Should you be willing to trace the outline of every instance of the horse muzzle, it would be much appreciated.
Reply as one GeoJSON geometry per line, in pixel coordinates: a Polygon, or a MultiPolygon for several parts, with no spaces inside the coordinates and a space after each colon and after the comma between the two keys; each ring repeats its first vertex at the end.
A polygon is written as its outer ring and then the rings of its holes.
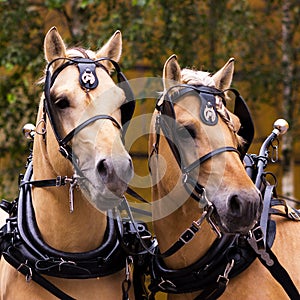
{"type": "Polygon", "coordinates": [[[131,158],[129,156],[126,158],[113,158],[115,157],[101,159],[98,163],[96,168],[99,177],[101,181],[107,188],[111,192],[118,197],[122,197],[126,190],[129,182],[133,176],[133,167],[131,158]]]}
{"type": "Polygon", "coordinates": [[[222,231],[228,234],[232,233],[233,234],[239,233],[244,234],[254,227],[254,225],[258,222],[262,209],[262,199],[261,195],[257,190],[251,191],[245,191],[243,190],[238,193],[233,193],[229,195],[224,205],[218,205],[218,201],[214,203],[216,208],[217,216],[213,216],[216,220],[222,231]]]}

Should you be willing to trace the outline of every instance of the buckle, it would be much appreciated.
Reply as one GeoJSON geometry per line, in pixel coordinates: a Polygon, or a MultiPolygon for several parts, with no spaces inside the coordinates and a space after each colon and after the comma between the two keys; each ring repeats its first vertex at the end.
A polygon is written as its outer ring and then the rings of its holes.
{"type": "Polygon", "coordinates": [[[226,286],[228,285],[229,279],[228,277],[230,272],[234,266],[235,261],[234,260],[233,258],[230,262],[228,262],[224,271],[224,274],[223,275],[219,275],[217,280],[218,284],[219,282],[225,285],[226,286]]]}
{"type": "Polygon", "coordinates": [[[189,228],[183,232],[179,239],[181,241],[185,244],[189,242],[191,240],[192,240],[195,235],[195,233],[189,228]]]}
{"type": "Polygon", "coordinates": [[[289,206],[287,206],[287,214],[289,218],[295,221],[300,221],[300,212],[293,208],[289,206]]]}
{"type": "Polygon", "coordinates": [[[261,226],[258,226],[253,229],[252,228],[251,235],[251,240],[257,244],[258,249],[262,249],[265,248],[264,241],[264,237],[263,232],[261,226]]]}
{"type": "Polygon", "coordinates": [[[61,176],[57,176],[55,186],[58,187],[64,185],[65,185],[65,181],[66,177],[61,176]]]}
{"type": "Polygon", "coordinates": [[[225,285],[226,287],[228,285],[229,279],[222,275],[219,275],[217,280],[218,284],[219,282],[225,285]]]}
{"type": "Polygon", "coordinates": [[[166,291],[176,291],[176,285],[172,282],[169,280],[165,280],[162,278],[161,277],[161,281],[162,282],[158,283],[158,286],[161,290],[166,291]]]}
{"type": "Polygon", "coordinates": [[[272,266],[274,263],[274,262],[270,257],[269,253],[266,250],[266,248],[264,242],[264,238],[262,230],[260,226],[257,226],[257,227],[253,229],[249,232],[249,236],[247,239],[247,240],[249,244],[256,253],[265,261],[268,266],[272,266]]]}
{"type": "Polygon", "coordinates": [[[33,273],[32,272],[32,268],[27,265],[28,261],[27,259],[25,262],[26,263],[21,263],[17,269],[17,271],[18,271],[25,275],[26,281],[27,283],[31,281],[33,273]]]}

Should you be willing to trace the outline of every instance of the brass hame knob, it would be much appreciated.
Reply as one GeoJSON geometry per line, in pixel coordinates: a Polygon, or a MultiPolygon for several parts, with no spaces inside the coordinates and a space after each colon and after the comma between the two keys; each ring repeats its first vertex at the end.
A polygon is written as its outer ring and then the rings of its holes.
{"type": "Polygon", "coordinates": [[[24,135],[27,138],[25,139],[33,140],[34,138],[35,131],[36,127],[32,124],[30,123],[28,123],[24,125],[22,130],[24,135]]]}
{"type": "Polygon", "coordinates": [[[284,119],[278,119],[274,122],[273,126],[274,130],[272,131],[277,135],[282,135],[286,133],[289,128],[289,126],[288,122],[284,119]]]}

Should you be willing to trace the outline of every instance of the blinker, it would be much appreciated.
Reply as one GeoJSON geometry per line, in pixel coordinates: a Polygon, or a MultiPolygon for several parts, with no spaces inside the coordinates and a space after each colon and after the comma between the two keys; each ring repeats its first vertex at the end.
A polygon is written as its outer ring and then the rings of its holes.
{"type": "Polygon", "coordinates": [[[79,81],[81,86],[84,90],[88,90],[95,89],[98,85],[98,79],[96,73],[96,64],[92,63],[83,63],[81,62],[77,64],[77,66],[79,70],[79,81]]]}
{"type": "Polygon", "coordinates": [[[216,125],[218,121],[218,115],[216,109],[216,100],[214,95],[213,94],[203,93],[199,93],[199,96],[201,100],[200,111],[200,117],[202,122],[207,125],[212,126],[216,125]]]}

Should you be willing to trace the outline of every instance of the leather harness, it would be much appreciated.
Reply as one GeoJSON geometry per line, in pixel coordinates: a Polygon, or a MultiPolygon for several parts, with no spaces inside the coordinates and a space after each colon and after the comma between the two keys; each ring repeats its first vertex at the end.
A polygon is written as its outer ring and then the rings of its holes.
{"type": "MultiPolygon", "coordinates": [[[[299,300],[300,296],[298,291],[286,270],[281,265],[271,249],[276,233],[276,223],[270,219],[271,213],[278,212],[272,208],[277,203],[288,207],[286,203],[277,200],[273,194],[274,188],[267,187],[264,193],[264,210],[259,224],[250,231],[249,235],[229,235],[221,234],[210,217],[213,213],[214,208],[212,203],[205,197],[205,187],[190,176],[190,171],[214,156],[227,151],[241,152],[232,147],[225,147],[214,150],[200,158],[188,166],[183,165],[181,155],[183,150],[179,149],[176,141],[173,122],[170,126],[170,118],[176,120],[174,105],[184,94],[191,93],[198,94],[201,102],[200,118],[204,107],[209,101],[213,107],[215,105],[210,96],[221,95],[224,93],[213,88],[185,85],[178,85],[179,90],[171,95],[169,89],[160,105],[155,106],[159,113],[156,120],[156,139],[151,156],[159,151],[160,130],[162,131],[182,173],[184,185],[193,199],[197,201],[204,208],[204,212],[198,221],[194,221],[190,227],[181,234],[179,240],[163,253],[159,253],[159,247],[156,254],[152,257],[150,269],[151,281],[149,288],[151,292],[150,299],[153,300],[157,291],[178,294],[202,291],[194,300],[215,300],[223,294],[230,279],[236,276],[249,267],[257,257],[280,284],[292,300],[299,300]],[[163,263],[163,258],[171,256],[192,239],[199,230],[200,225],[205,218],[219,236],[204,256],[188,267],[181,269],[170,269],[163,263]],[[192,186],[191,190],[188,185],[192,186]]],[[[253,138],[253,123],[247,105],[236,90],[232,90],[238,98],[235,114],[242,113],[240,117],[242,126],[239,133],[246,141],[247,150],[253,138]],[[250,133],[246,130],[248,123],[250,127],[250,133]]],[[[295,221],[300,221],[300,212],[295,209],[286,209],[289,213],[281,215],[295,221]]],[[[252,156],[252,163],[248,168],[255,168],[261,158],[252,156]]],[[[213,126],[217,123],[214,118],[214,120],[205,124],[213,126]]],[[[241,159],[244,159],[245,152],[241,153],[241,159]]],[[[256,176],[264,176],[264,173],[256,174],[256,176]]]]}
{"type": "MultiPolygon", "coordinates": [[[[225,290],[229,280],[243,271],[258,257],[274,277],[283,287],[292,300],[300,300],[299,293],[289,276],[270,249],[274,241],[276,229],[275,223],[269,219],[271,213],[299,221],[300,215],[298,211],[287,206],[285,202],[276,198],[275,189],[268,187],[264,193],[265,209],[260,224],[251,231],[249,235],[227,235],[221,234],[211,218],[214,211],[213,204],[205,197],[205,188],[189,175],[193,169],[214,156],[226,151],[233,151],[245,155],[240,149],[225,147],[214,150],[188,166],[182,165],[178,149],[168,141],[173,154],[182,171],[185,186],[193,198],[203,206],[203,213],[199,219],[183,232],[178,240],[164,253],[160,253],[156,240],[152,238],[145,224],[134,222],[127,200],[123,202],[121,209],[125,209],[129,218],[123,222],[118,218],[109,218],[116,213],[112,209],[108,213],[108,226],[106,230],[104,244],[95,250],[84,253],[65,253],[51,248],[42,240],[37,227],[31,200],[31,184],[37,187],[50,186],[60,186],[68,183],[72,184],[74,179],[63,177],[41,181],[31,181],[32,165],[30,158],[25,176],[21,178],[19,198],[12,203],[2,201],[1,205],[10,215],[5,226],[0,231],[0,249],[4,258],[29,280],[33,280],[61,299],[72,300],[72,298],[46,280],[43,275],[55,276],[66,278],[91,278],[107,275],[127,267],[131,260],[127,257],[133,257],[135,272],[133,278],[136,295],[136,299],[153,299],[158,291],[169,293],[185,293],[202,290],[199,296],[194,300],[211,300],[219,298],[225,290]],[[218,237],[204,257],[188,267],[178,270],[168,269],[162,259],[174,254],[197,234],[204,219],[214,227],[218,237]],[[151,277],[150,296],[144,286],[144,276],[149,273],[151,277]],[[272,206],[284,205],[286,211],[285,214],[272,206]]],[[[115,120],[105,116],[97,116],[82,124],[64,138],[60,137],[54,125],[53,129],[66,157],[70,159],[69,150],[66,145],[74,135],[76,130],[80,130],[89,124],[103,117],[109,119],[115,124],[115,120]]],[[[253,137],[253,131],[245,132],[245,124],[249,121],[250,115],[247,106],[236,90],[238,111],[242,112],[243,116],[239,116],[242,120],[243,136],[249,145],[253,137]]],[[[208,104],[212,99],[211,95],[222,95],[223,92],[211,88],[184,86],[184,92],[197,92],[204,103],[208,104]]],[[[158,152],[160,129],[166,135],[173,134],[164,127],[161,115],[157,120],[157,138],[153,153],[158,152]]],[[[128,299],[128,292],[131,283],[126,276],[122,286],[123,292],[123,299],[128,299]]],[[[259,157],[252,156],[248,161],[248,168],[255,170],[259,157]]],[[[45,108],[50,121],[54,124],[46,93],[45,108]]],[[[161,112],[166,109],[172,112],[173,104],[184,94],[181,92],[168,108],[158,107],[161,112]]],[[[139,200],[144,199],[130,189],[127,191],[139,200]]],[[[54,83],[48,78],[45,91],[54,83]]],[[[76,63],[72,61],[67,63],[64,67],[76,63]]],[[[80,61],[90,66],[90,61],[80,61]]],[[[215,109],[213,101],[210,109],[215,109]]],[[[211,119],[211,127],[216,120],[211,119]]],[[[258,176],[256,172],[251,178],[258,176]]],[[[246,155],[245,160],[250,156],[246,155]]]]}

